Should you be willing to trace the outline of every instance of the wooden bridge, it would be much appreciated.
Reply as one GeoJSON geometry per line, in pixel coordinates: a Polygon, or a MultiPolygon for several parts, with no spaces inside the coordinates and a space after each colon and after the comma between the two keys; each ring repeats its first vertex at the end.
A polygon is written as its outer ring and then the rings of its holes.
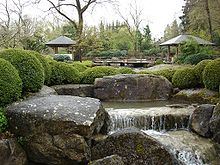
{"type": "Polygon", "coordinates": [[[107,66],[129,66],[138,67],[142,67],[150,65],[153,65],[154,64],[154,60],[140,59],[116,59],[118,60],[113,59],[109,59],[103,60],[97,59],[92,62],[96,65],[101,66],[99,65],[104,66],[102,65],[107,66]]]}

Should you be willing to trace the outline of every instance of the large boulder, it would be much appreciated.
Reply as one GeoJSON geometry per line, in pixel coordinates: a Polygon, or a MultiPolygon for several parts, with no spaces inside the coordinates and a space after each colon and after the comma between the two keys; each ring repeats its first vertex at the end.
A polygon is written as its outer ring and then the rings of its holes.
{"type": "Polygon", "coordinates": [[[211,134],[210,127],[209,123],[212,116],[213,110],[215,106],[210,104],[204,104],[202,105],[201,105],[196,108],[191,116],[190,122],[190,126],[191,130],[202,136],[207,137],[211,137],[211,134]]]}
{"type": "Polygon", "coordinates": [[[212,116],[210,120],[210,127],[211,131],[213,134],[213,138],[216,142],[220,144],[220,104],[217,104],[215,108],[214,109],[212,116]]]}
{"type": "Polygon", "coordinates": [[[25,151],[21,148],[21,146],[15,141],[17,140],[10,138],[12,139],[4,139],[0,140],[0,164],[3,165],[26,165],[27,163],[27,159],[25,151]]]}
{"type": "Polygon", "coordinates": [[[44,85],[39,92],[35,93],[32,93],[29,97],[29,99],[31,99],[39,97],[43,97],[53,95],[57,95],[57,92],[52,88],[44,85]]]}
{"type": "Polygon", "coordinates": [[[168,151],[157,141],[151,137],[142,132],[135,129],[125,129],[125,130],[118,132],[115,133],[111,135],[104,140],[97,144],[92,148],[92,160],[96,160],[101,158],[115,154],[119,155],[122,159],[124,163],[124,164],[129,165],[133,164],[142,165],[152,164],[157,165],[165,164],[168,165],[173,164],[173,160],[172,157],[168,151]]]}
{"type": "Polygon", "coordinates": [[[199,88],[201,89],[185,89],[180,91],[172,97],[175,98],[173,99],[184,101],[188,101],[196,103],[200,103],[204,104],[207,103],[207,104],[211,103],[215,103],[219,101],[218,94],[218,92],[209,90],[204,88],[199,88]]]}
{"type": "Polygon", "coordinates": [[[95,80],[94,88],[94,93],[95,97],[101,99],[101,100],[112,101],[116,100],[117,101],[133,101],[154,100],[167,100],[170,96],[172,93],[173,89],[172,85],[165,77],[152,75],[134,74],[124,74],[122,75],[107,76],[95,80]]]}
{"type": "Polygon", "coordinates": [[[94,93],[94,85],[90,84],[69,84],[65,85],[58,85],[52,86],[53,90],[54,88],[56,92],[60,95],[69,95],[74,96],[89,97],[93,97],[94,93]]]}
{"type": "Polygon", "coordinates": [[[53,95],[49,96],[30,99],[17,103],[13,104],[7,108],[7,115],[9,122],[11,132],[19,136],[24,137],[25,143],[24,149],[25,149],[30,160],[35,162],[47,164],[74,164],[86,162],[90,159],[89,139],[94,135],[100,133],[105,124],[105,120],[108,116],[107,112],[103,108],[99,100],[91,98],[85,98],[70,96],[60,96],[53,95]]]}
{"type": "Polygon", "coordinates": [[[112,156],[108,156],[104,158],[93,161],[88,164],[89,165],[124,165],[124,162],[123,162],[121,157],[117,155],[110,155],[112,156]]]}

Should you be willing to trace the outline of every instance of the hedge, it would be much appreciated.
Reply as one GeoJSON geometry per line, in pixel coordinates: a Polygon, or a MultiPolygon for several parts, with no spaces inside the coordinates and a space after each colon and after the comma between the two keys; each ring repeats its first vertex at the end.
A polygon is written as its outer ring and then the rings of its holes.
{"type": "Polygon", "coordinates": [[[97,67],[90,68],[84,71],[82,75],[82,83],[87,84],[93,84],[96,78],[100,78],[104,76],[108,76],[112,75],[119,74],[119,73],[116,68],[109,66],[95,66],[97,67]]]}
{"type": "Polygon", "coordinates": [[[69,64],[61,62],[51,61],[50,63],[52,71],[51,75],[50,84],[51,85],[71,84],[76,84],[80,82],[80,75],[79,71],[69,64]]]}
{"type": "Polygon", "coordinates": [[[18,72],[13,65],[9,62],[1,58],[0,59],[0,106],[4,106],[18,100],[20,98],[22,91],[22,81],[20,77],[19,76],[18,72]]]}
{"type": "Polygon", "coordinates": [[[44,72],[43,67],[39,60],[33,55],[28,51],[27,51],[20,49],[6,49],[1,51],[0,52],[0,58],[3,58],[11,63],[18,71],[19,75],[22,80],[23,84],[22,88],[23,90],[23,92],[35,92],[39,91],[42,87],[44,82],[44,72]]]}
{"type": "Polygon", "coordinates": [[[203,76],[203,82],[206,88],[212,90],[214,90],[218,91],[220,83],[220,59],[215,59],[217,60],[214,60],[207,64],[205,68],[204,69],[202,76],[203,76]]]}
{"type": "Polygon", "coordinates": [[[197,53],[199,54],[190,55],[185,58],[184,61],[185,64],[190,64],[195,65],[199,63],[201,61],[207,59],[213,59],[213,56],[212,55],[197,53]]]}
{"type": "Polygon", "coordinates": [[[120,67],[122,68],[118,68],[117,71],[121,74],[135,74],[136,73],[133,69],[126,67],[120,67]]]}
{"type": "Polygon", "coordinates": [[[197,86],[198,85],[197,80],[194,69],[192,68],[186,68],[178,70],[174,73],[172,80],[173,85],[176,87],[181,88],[179,89],[193,88],[197,86]]]}
{"type": "Polygon", "coordinates": [[[35,51],[29,51],[30,53],[36,56],[41,63],[44,69],[44,79],[45,77],[44,84],[47,85],[48,85],[50,80],[51,72],[51,68],[50,66],[47,58],[35,51]]]}

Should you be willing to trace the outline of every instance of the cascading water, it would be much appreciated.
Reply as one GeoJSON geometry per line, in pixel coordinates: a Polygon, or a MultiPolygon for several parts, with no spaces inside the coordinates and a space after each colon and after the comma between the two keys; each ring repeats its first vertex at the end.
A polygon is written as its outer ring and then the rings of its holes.
{"type": "Polygon", "coordinates": [[[122,105],[118,104],[114,104],[111,108],[111,104],[104,105],[110,116],[111,122],[110,131],[113,132],[127,128],[131,127],[135,127],[143,131],[147,134],[158,140],[161,143],[168,148],[171,153],[175,156],[178,161],[178,164],[189,165],[217,165],[220,161],[219,156],[217,153],[218,148],[216,148],[216,144],[207,139],[202,138],[198,136],[187,131],[190,117],[196,106],[181,106],[183,107],[175,106],[165,106],[166,103],[160,103],[155,106],[151,104],[149,106],[142,103],[136,104],[127,103],[122,105]]]}
{"type": "Polygon", "coordinates": [[[188,124],[189,118],[195,107],[191,106],[190,107],[184,108],[161,107],[156,107],[137,109],[132,108],[128,109],[120,109],[106,108],[110,116],[111,120],[111,128],[110,126],[111,131],[115,131],[120,130],[125,128],[134,127],[144,130],[148,130],[150,129],[154,130],[165,131],[173,129],[184,129],[188,127],[188,124]]]}

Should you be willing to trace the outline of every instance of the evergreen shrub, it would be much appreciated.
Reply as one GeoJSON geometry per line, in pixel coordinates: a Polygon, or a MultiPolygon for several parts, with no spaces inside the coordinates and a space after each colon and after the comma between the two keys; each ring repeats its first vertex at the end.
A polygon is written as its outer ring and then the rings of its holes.
{"type": "Polygon", "coordinates": [[[86,70],[87,69],[89,68],[84,64],[80,62],[73,62],[72,65],[73,66],[80,72],[82,72],[86,70]]]}
{"type": "Polygon", "coordinates": [[[5,111],[4,113],[5,110],[4,109],[0,107],[0,133],[4,132],[6,129],[8,125],[7,119],[5,115],[5,111]]]}
{"type": "Polygon", "coordinates": [[[190,55],[185,58],[184,61],[185,64],[190,64],[195,65],[199,63],[201,61],[207,59],[213,59],[213,56],[212,55],[197,53],[199,54],[190,55]]]}
{"type": "Polygon", "coordinates": [[[80,82],[80,75],[79,71],[69,64],[61,62],[51,61],[50,63],[52,72],[51,74],[50,85],[54,85],[69,84],[76,84],[80,82]]]}
{"type": "Polygon", "coordinates": [[[57,61],[64,62],[65,61],[69,61],[72,59],[67,55],[59,54],[55,54],[57,55],[54,55],[53,59],[57,61]]]}
{"type": "Polygon", "coordinates": [[[21,95],[22,91],[22,81],[20,77],[19,76],[18,72],[13,65],[9,62],[1,58],[0,59],[0,106],[4,106],[18,100],[21,95]]]}
{"type": "Polygon", "coordinates": [[[102,78],[104,76],[108,76],[113,75],[120,74],[116,68],[109,66],[95,66],[97,67],[90,68],[84,71],[82,75],[82,83],[87,84],[93,84],[96,78],[102,78]]]}
{"type": "Polygon", "coordinates": [[[172,82],[174,86],[179,88],[182,89],[191,88],[196,87],[198,83],[197,84],[197,80],[194,69],[192,68],[185,68],[183,69],[177,70],[174,74],[172,80],[172,82]]]}
{"type": "Polygon", "coordinates": [[[218,91],[220,83],[220,59],[218,59],[220,58],[216,59],[207,64],[205,68],[204,69],[202,76],[203,76],[203,82],[206,88],[212,90],[216,90],[218,91]]]}
{"type": "Polygon", "coordinates": [[[35,51],[29,51],[29,52],[37,57],[37,58],[41,63],[43,67],[44,71],[44,79],[45,77],[44,84],[47,85],[48,85],[50,80],[51,72],[51,68],[47,58],[42,55],[39,53],[35,51]]]}
{"type": "Polygon", "coordinates": [[[23,85],[22,88],[24,93],[27,92],[35,92],[39,91],[42,87],[44,82],[44,72],[43,67],[39,60],[33,55],[28,51],[27,51],[20,49],[6,49],[1,51],[0,52],[0,58],[2,58],[10,62],[18,71],[19,75],[22,80],[23,85]]]}
{"type": "Polygon", "coordinates": [[[213,60],[203,60],[197,64],[194,68],[198,83],[201,85],[203,85],[203,81],[202,76],[204,69],[205,68],[207,64],[208,64],[213,60]]]}
{"type": "Polygon", "coordinates": [[[173,75],[175,74],[176,70],[177,69],[164,69],[162,70],[154,71],[153,74],[163,76],[167,78],[171,83],[172,81],[173,75]]]}
{"type": "Polygon", "coordinates": [[[118,68],[117,71],[121,74],[135,74],[136,73],[133,69],[126,67],[120,67],[122,68],[118,68]]]}

